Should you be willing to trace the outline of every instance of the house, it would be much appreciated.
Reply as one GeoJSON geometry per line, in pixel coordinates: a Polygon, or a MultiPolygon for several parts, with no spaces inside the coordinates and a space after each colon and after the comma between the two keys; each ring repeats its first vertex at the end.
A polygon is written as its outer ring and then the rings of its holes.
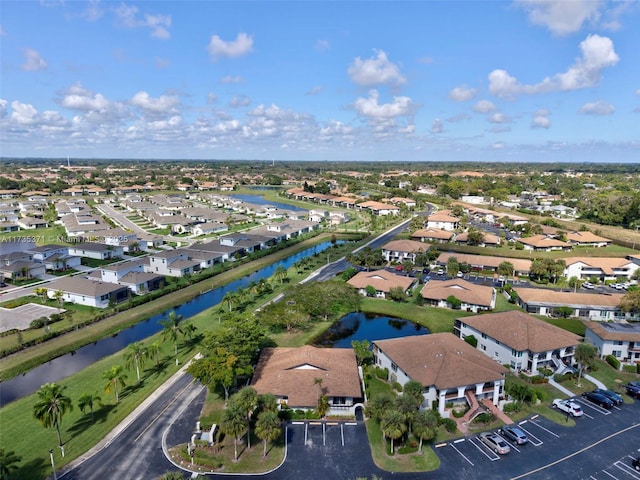
{"type": "Polygon", "coordinates": [[[573,248],[571,244],[557,239],[548,237],[545,235],[536,235],[529,237],[523,237],[516,240],[524,246],[524,250],[539,251],[543,251],[547,252],[560,250],[565,251],[569,251],[573,248]]]}
{"type": "Polygon", "coordinates": [[[356,205],[356,208],[363,210],[368,210],[375,215],[382,216],[391,215],[395,215],[399,214],[400,210],[398,207],[388,204],[375,201],[366,201],[356,205]]]}
{"type": "Polygon", "coordinates": [[[66,277],[55,281],[46,286],[49,298],[57,298],[57,291],[62,292],[61,301],[73,303],[99,308],[104,308],[108,307],[110,303],[117,303],[125,301],[129,298],[129,289],[125,286],[77,277],[66,277]]]}
{"type": "Polygon", "coordinates": [[[393,197],[389,199],[389,202],[395,205],[405,205],[407,208],[412,209],[416,207],[417,203],[414,199],[403,197],[393,197]]]}
{"type": "Polygon", "coordinates": [[[426,227],[429,228],[442,229],[440,230],[452,231],[456,230],[459,226],[460,219],[454,216],[447,210],[443,211],[437,212],[427,218],[427,222],[426,227]]]}
{"type": "Polygon", "coordinates": [[[420,241],[410,240],[393,240],[382,246],[382,254],[387,262],[401,262],[408,261],[415,264],[417,255],[427,252],[431,246],[420,241]]]}
{"type": "Polygon", "coordinates": [[[416,231],[411,234],[411,238],[423,242],[440,243],[444,243],[452,241],[454,234],[453,232],[436,228],[429,228],[425,229],[420,229],[416,231]]]}
{"type": "Polygon", "coordinates": [[[608,246],[612,244],[612,240],[596,235],[588,231],[582,232],[571,232],[566,234],[566,241],[571,244],[577,246],[602,247],[608,246]]]}
{"type": "Polygon", "coordinates": [[[518,297],[516,302],[528,313],[551,316],[559,316],[558,307],[569,307],[573,310],[571,316],[598,321],[606,321],[627,318],[631,318],[631,314],[625,314],[620,310],[619,306],[624,294],[604,294],[575,292],[565,292],[546,289],[526,288],[514,288],[518,297]]]}
{"type": "Polygon", "coordinates": [[[209,222],[204,223],[200,223],[193,226],[191,230],[193,236],[197,236],[206,235],[225,232],[228,231],[228,227],[225,223],[209,222]]]}
{"type": "Polygon", "coordinates": [[[442,281],[432,280],[426,283],[421,292],[421,296],[430,305],[442,308],[453,308],[448,299],[453,296],[461,302],[460,309],[463,311],[471,311],[476,313],[480,311],[491,310],[495,307],[496,297],[496,291],[493,287],[482,285],[477,285],[462,279],[457,278],[452,280],[442,281]]]}
{"type": "Polygon", "coordinates": [[[107,260],[117,258],[121,258],[124,254],[124,249],[122,246],[114,245],[109,245],[100,243],[86,242],[72,244],[69,248],[69,255],[90,258],[100,260],[107,260]]]}
{"type": "Polygon", "coordinates": [[[356,407],[362,407],[363,396],[356,358],[352,348],[319,348],[308,345],[300,348],[263,348],[257,365],[252,376],[251,385],[259,394],[271,393],[275,395],[280,405],[285,405],[293,409],[312,410],[317,408],[319,397],[323,395],[328,398],[330,409],[328,414],[354,415],[356,407]]]}
{"type": "Polygon", "coordinates": [[[588,341],[596,347],[601,358],[612,355],[620,361],[629,364],[640,363],[640,323],[619,323],[597,322],[585,321],[585,341],[588,341]]]}
{"type": "Polygon", "coordinates": [[[383,340],[373,341],[374,362],[376,366],[389,371],[389,380],[405,385],[408,381],[413,380],[422,383],[424,400],[422,408],[429,409],[436,407],[442,417],[448,418],[450,413],[446,409],[447,404],[464,403],[472,403],[473,399],[486,399],[497,407],[501,398],[505,396],[504,389],[505,375],[508,370],[451,333],[438,333],[383,340]]]}
{"type": "Polygon", "coordinates": [[[358,289],[362,296],[367,296],[367,287],[373,287],[376,291],[375,296],[378,298],[385,298],[393,288],[401,288],[403,292],[407,292],[413,283],[415,279],[411,277],[395,274],[386,270],[377,270],[368,272],[364,271],[358,273],[346,282],[353,287],[358,289]]]}
{"type": "Polygon", "coordinates": [[[571,366],[574,362],[573,358],[576,346],[581,342],[581,337],[577,335],[543,321],[521,311],[512,310],[510,311],[459,318],[455,319],[454,332],[461,339],[470,336],[477,338],[477,349],[502,365],[509,365],[514,370],[524,370],[535,374],[542,367],[549,368],[555,371],[564,366],[571,366]]]}
{"type": "Polygon", "coordinates": [[[77,267],[81,265],[81,257],[70,255],[68,253],[68,247],[63,245],[49,244],[34,248],[29,251],[33,256],[33,260],[44,264],[47,271],[59,271],[77,267]]]}
{"type": "Polygon", "coordinates": [[[148,273],[154,273],[167,276],[177,277],[181,277],[192,274],[200,269],[200,262],[189,258],[188,252],[184,249],[175,249],[151,254],[148,258],[149,264],[145,266],[144,270],[148,273]]]}
{"type": "MultiPolygon", "coordinates": [[[[477,246],[485,247],[486,246],[495,247],[499,246],[500,242],[500,237],[496,235],[486,232],[482,232],[482,240],[477,246]]],[[[469,232],[464,232],[457,235],[455,239],[455,244],[468,244],[469,232]]]]}
{"type": "Polygon", "coordinates": [[[41,276],[46,273],[44,264],[34,261],[32,253],[27,252],[18,251],[2,254],[0,254],[0,281],[4,279],[9,280],[23,280],[41,276]]]}
{"type": "Polygon", "coordinates": [[[48,224],[45,220],[31,217],[23,217],[16,221],[16,224],[23,229],[30,229],[28,230],[43,228],[48,228],[48,224]]]}
{"type": "Polygon", "coordinates": [[[528,276],[530,271],[532,260],[505,257],[489,256],[470,254],[456,253],[441,253],[435,262],[439,265],[446,266],[450,257],[454,257],[460,264],[463,263],[470,265],[473,271],[488,271],[497,272],[499,265],[504,262],[508,262],[513,266],[514,276],[528,276]]]}
{"type": "Polygon", "coordinates": [[[594,277],[602,281],[609,280],[629,280],[640,266],[628,257],[571,257],[565,259],[566,266],[563,273],[567,278],[575,277],[581,279],[586,279],[594,277]]]}

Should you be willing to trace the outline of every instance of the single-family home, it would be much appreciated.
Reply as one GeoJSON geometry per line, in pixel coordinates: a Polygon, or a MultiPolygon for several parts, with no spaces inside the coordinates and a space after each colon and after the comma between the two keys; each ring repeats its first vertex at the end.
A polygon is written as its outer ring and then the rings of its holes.
{"type": "Polygon", "coordinates": [[[408,261],[415,264],[417,255],[426,253],[430,249],[430,245],[424,243],[419,241],[411,240],[392,240],[381,247],[383,257],[384,257],[387,262],[401,262],[408,261]]]}
{"type": "Polygon", "coordinates": [[[577,232],[571,232],[566,234],[566,241],[571,244],[577,246],[602,247],[608,246],[612,244],[612,240],[597,235],[591,232],[587,231],[577,232]]]}
{"type": "Polygon", "coordinates": [[[543,321],[519,310],[508,311],[460,318],[455,319],[454,334],[463,339],[472,335],[477,341],[477,349],[502,365],[510,365],[511,369],[536,373],[539,368],[545,367],[556,371],[574,363],[573,357],[575,352],[575,348],[581,341],[581,337],[577,335],[543,321]]]}
{"type": "Polygon", "coordinates": [[[393,288],[401,288],[403,292],[407,292],[416,279],[412,277],[402,275],[398,275],[383,269],[382,270],[366,271],[361,271],[351,278],[347,283],[358,290],[361,295],[367,296],[367,287],[373,287],[376,291],[375,296],[378,298],[385,298],[393,288]]]}
{"type": "Polygon", "coordinates": [[[181,277],[192,274],[200,270],[200,261],[189,259],[188,251],[184,249],[171,250],[159,252],[152,254],[148,257],[149,264],[144,266],[147,273],[156,273],[162,275],[176,277],[181,277]]]}
{"type": "Polygon", "coordinates": [[[567,278],[575,277],[581,279],[588,279],[594,277],[601,281],[610,280],[629,280],[640,266],[628,257],[571,257],[565,259],[566,266],[563,273],[567,278]]]}
{"type": "Polygon", "coordinates": [[[508,370],[450,332],[431,334],[373,341],[374,361],[377,367],[389,370],[389,380],[405,385],[408,381],[413,380],[422,383],[424,400],[422,408],[429,409],[436,407],[441,416],[448,418],[450,412],[445,409],[448,404],[471,403],[475,400],[488,400],[493,406],[499,406],[501,398],[505,396],[504,388],[505,376],[508,370]]]}
{"type": "Polygon", "coordinates": [[[61,290],[62,294],[61,301],[74,303],[99,308],[104,308],[108,307],[110,303],[117,303],[125,301],[129,298],[129,289],[125,286],[77,277],[65,277],[46,285],[49,298],[57,298],[57,292],[61,290]]]}
{"type": "Polygon", "coordinates": [[[411,234],[411,238],[422,242],[439,243],[444,243],[451,242],[454,237],[454,233],[451,231],[444,230],[436,228],[429,228],[425,229],[420,229],[416,231],[411,234]]]}
{"type": "Polygon", "coordinates": [[[597,322],[585,321],[585,340],[591,343],[596,347],[601,358],[612,355],[620,361],[629,364],[640,363],[640,323],[606,322],[597,322]]]}
{"type": "Polygon", "coordinates": [[[355,352],[350,348],[319,348],[308,345],[296,348],[263,348],[251,380],[251,386],[260,394],[270,393],[276,396],[279,404],[293,409],[312,410],[317,408],[319,396],[326,396],[330,407],[328,415],[354,415],[356,407],[362,407],[363,397],[355,352]]]}
{"type": "Polygon", "coordinates": [[[495,309],[496,295],[496,291],[493,287],[484,285],[478,285],[459,278],[449,280],[444,281],[432,280],[427,282],[424,286],[421,292],[421,296],[429,305],[442,308],[453,308],[449,297],[454,297],[461,302],[459,308],[463,311],[477,312],[495,309]]]}
{"type": "Polygon", "coordinates": [[[572,247],[571,243],[564,242],[555,238],[548,237],[545,235],[536,235],[529,237],[521,237],[516,240],[524,246],[524,250],[539,251],[544,251],[546,252],[559,250],[566,251],[570,251],[572,247]]]}
{"type": "Polygon", "coordinates": [[[452,231],[456,230],[459,226],[460,218],[452,215],[450,211],[445,210],[434,213],[427,218],[426,227],[430,229],[432,228],[444,230],[448,231],[452,231]]]}
{"type": "Polygon", "coordinates": [[[100,260],[107,260],[117,258],[121,258],[124,254],[124,247],[117,245],[109,245],[102,243],[82,242],[80,243],[72,244],[69,248],[69,255],[74,256],[90,258],[100,260]]]}

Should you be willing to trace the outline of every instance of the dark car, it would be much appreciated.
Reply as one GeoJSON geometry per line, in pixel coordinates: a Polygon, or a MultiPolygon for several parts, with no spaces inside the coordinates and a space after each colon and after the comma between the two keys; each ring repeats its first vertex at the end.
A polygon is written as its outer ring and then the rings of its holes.
{"type": "Polygon", "coordinates": [[[605,396],[601,394],[594,392],[585,392],[582,396],[591,402],[604,408],[610,409],[614,407],[614,402],[605,396]]]}
{"type": "Polygon", "coordinates": [[[638,457],[632,460],[632,464],[633,468],[637,471],[640,471],[640,457],[638,457]]]}
{"type": "Polygon", "coordinates": [[[500,429],[498,433],[504,438],[513,442],[518,445],[522,445],[528,443],[528,438],[524,432],[521,429],[514,425],[505,425],[500,429]]]}
{"type": "Polygon", "coordinates": [[[633,381],[631,382],[625,386],[626,389],[628,394],[633,397],[640,399],[640,382],[633,381]]]}
{"type": "Polygon", "coordinates": [[[623,403],[623,399],[621,395],[617,393],[610,390],[602,389],[597,388],[599,389],[594,390],[595,393],[598,393],[605,396],[614,402],[614,405],[620,405],[623,403]]]}

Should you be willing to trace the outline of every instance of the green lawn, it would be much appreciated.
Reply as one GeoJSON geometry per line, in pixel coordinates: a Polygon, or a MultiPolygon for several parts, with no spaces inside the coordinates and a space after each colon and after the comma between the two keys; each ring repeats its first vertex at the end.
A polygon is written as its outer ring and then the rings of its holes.
{"type": "Polygon", "coordinates": [[[13,232],[0,233],[0,241],[7,241],[11,239],[33,239],[35,244],[39,246],[49,244],[69,244],[65,241],[68,237],[64,227],[60,225],[55,225],[51,227],[31,230],[21,230],[13,232]]]}

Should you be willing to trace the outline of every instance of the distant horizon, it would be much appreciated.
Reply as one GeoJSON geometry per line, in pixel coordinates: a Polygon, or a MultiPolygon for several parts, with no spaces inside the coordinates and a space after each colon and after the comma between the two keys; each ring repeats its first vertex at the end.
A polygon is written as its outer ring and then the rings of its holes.
{"type": "Polygon", "coordinates": [[[6,157],[89,158],[245,160],[372,162],[587,163],[640,163],[640,48],[640,2],[611,0],[393,1],[200,1],[25,1],[2,1],[1,42],[0,144],[6,157]]]}

